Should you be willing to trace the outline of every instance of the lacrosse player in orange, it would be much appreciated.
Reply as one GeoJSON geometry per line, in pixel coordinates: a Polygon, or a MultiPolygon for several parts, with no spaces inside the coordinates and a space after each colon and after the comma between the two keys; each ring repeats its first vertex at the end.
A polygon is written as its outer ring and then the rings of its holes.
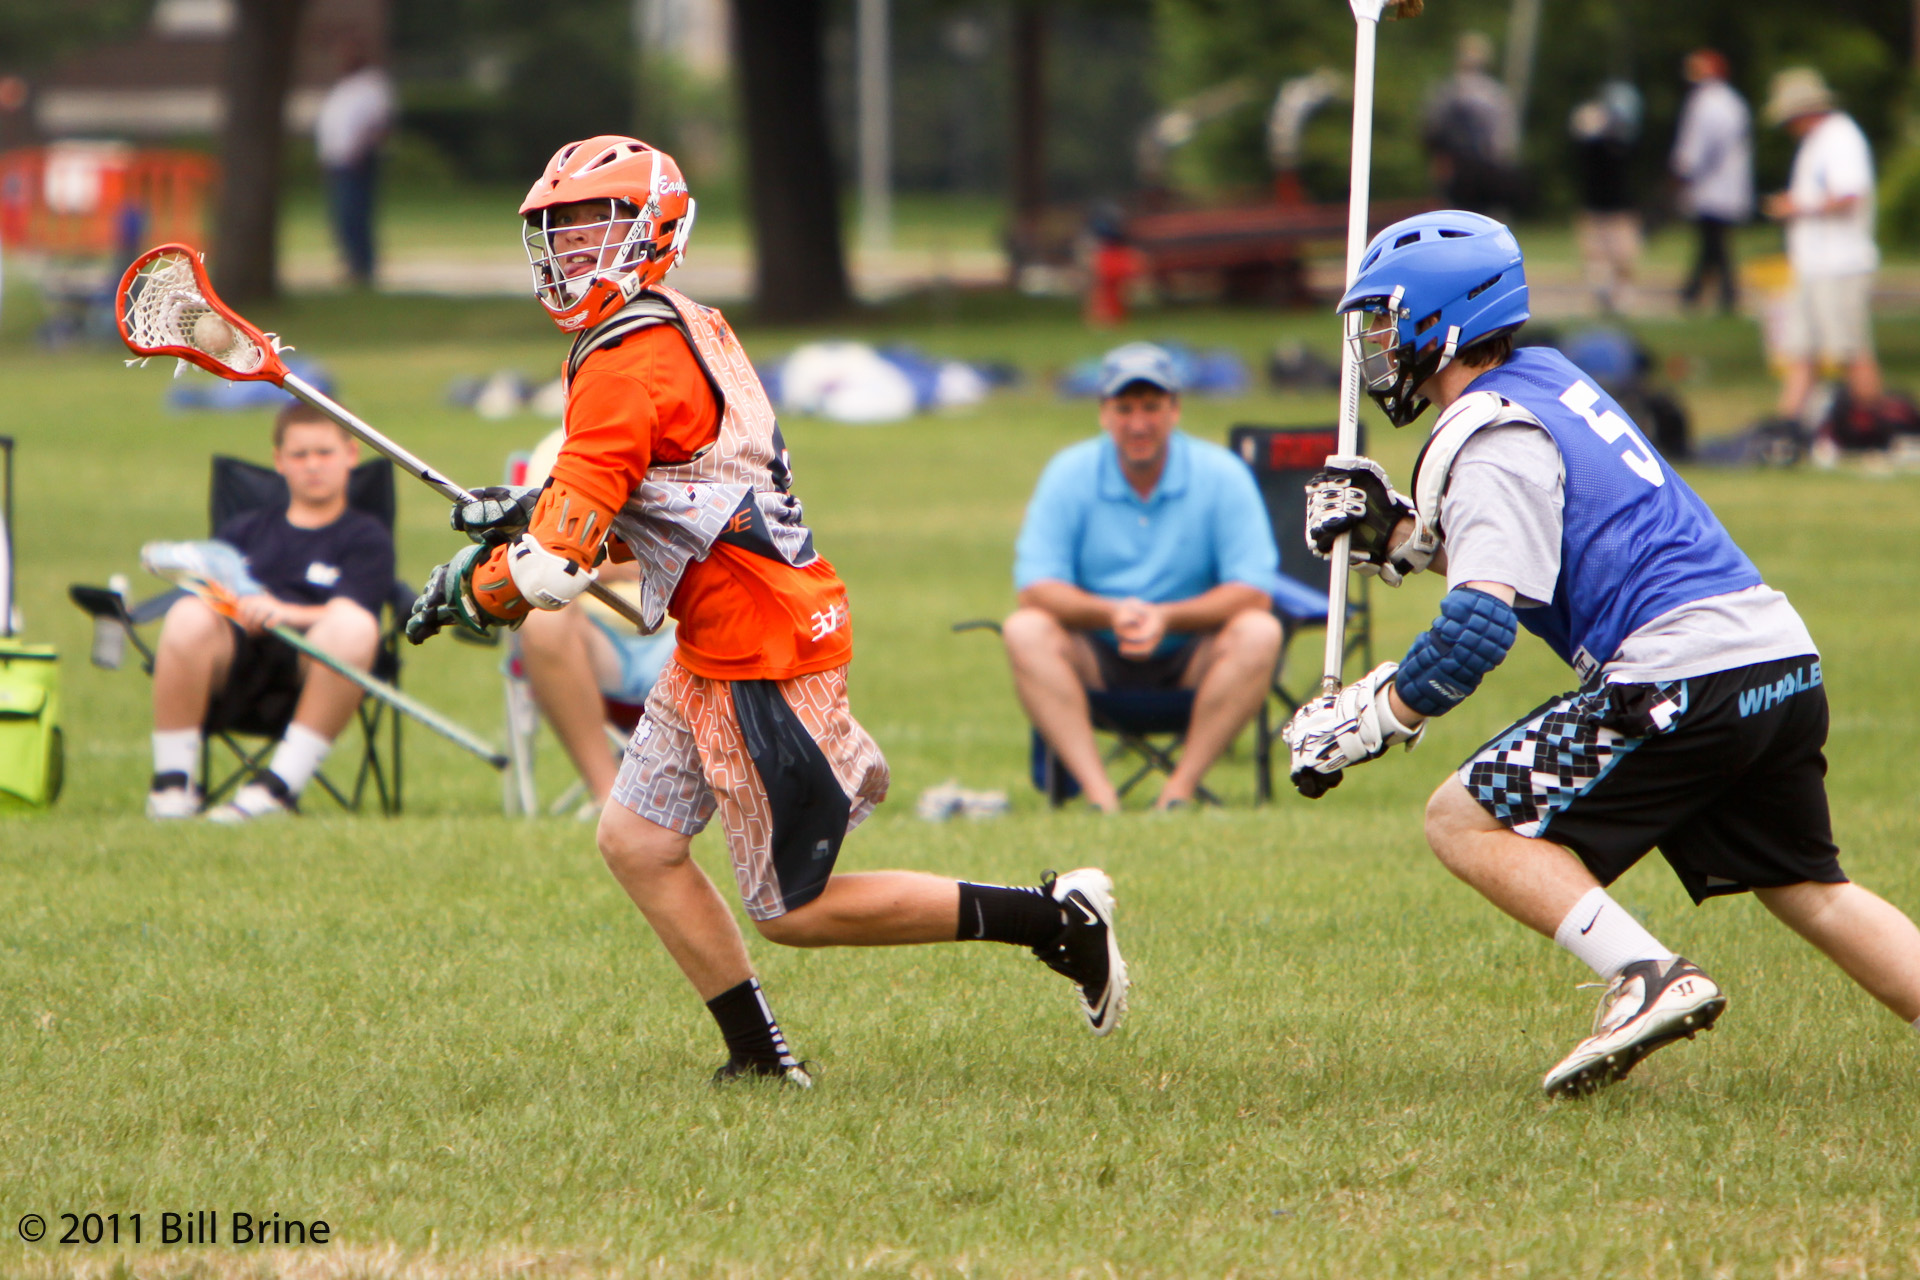
{"type": "Polygon", "coordinates": [[[845,674],[852,646],[845,585],[812,545],[773,411],[742,346],[720,314],[661,284],[684,252],[696,208],[673,158],[632,138],[601,136],[561,148],[521,206],[536,295],[561,331],[577,335],[564,365],[567,440],[539,493],[482,489],[452,517],[477,543],[435,570],[407,626],[415,644],[448,624],[484,632],[577,599],[603,556],[638,560],[647,624],[677,619],[677,648],[649,698],[599,826],[599,847],[609,867],[716,1018],[730,1053],[714,1080],[763,1075],[805,1087],[812,1081],[774,1021],[731,909],[690,855],[691,838],[719,813],[744,907],[763,937],[790,946],[885,945],[977,939],[1023,945],[1072,982],[1093,1032],[1108,1033],[1123,1014],[1128,977],[1114,936],[1111,880],[1099,869],[1077,869],[1030,888],[980,885],[900,871],[834,875],[841,839],[885,797],[889,775],[879,748],[848,711],[845,674]]]}

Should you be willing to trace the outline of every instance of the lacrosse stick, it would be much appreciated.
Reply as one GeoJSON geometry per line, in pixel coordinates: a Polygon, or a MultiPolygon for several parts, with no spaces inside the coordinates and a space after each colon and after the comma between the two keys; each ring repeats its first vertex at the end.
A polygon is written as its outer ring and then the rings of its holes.
{"type": "MultiPolygon", "coordinates": [[[[509,758],[476,734],[391,685],[330,654],[291,628],[275,625],[267,630],[290,646],[485,761],[497,771],[506,768],[509,758]]],[[[206,555],[207,543],[150,543],[141,549],[143,566],[154,575],[194,594],[221,616],[239,623],[238,592],[224,579],[232,576],[216,556],[206,555]]],[[[250,580],[235,552],[242,583],[250,580]]]]}
{"type": "MultiPolygon", "coordinates": [[[[1425,0],[1349,0],[1357,26],[1350,157],[1350,188],[1345,283],[1343,290],[1355,281],[1367,240],[1377,32],[1384,12],[1391,8],[1398,18],[1413,18],[1421,12],[1425,0]]],[[[1329,599],[1321,694],[1330,699],[1340,691],[1344,666],[1347,604],[1350,569],[1348,562],[1350,534],[1343,532],[1336,539],[1330,553],[1329,599]]],[[[1346,339],[1343,343],[1341,391],[1337,441],[1340,454],[1350,456],[1357,453],[1361,374],[1352,338],[1358,333],[1363,317],[1358,311],[1343,316],[1346,339]]]]}
{"type": "MultiPolygon", "coordinates": [[[[173,356],[228,381],[263,381],[273,383],[333,420],[346,431],[415,476],[455,505],[469,501],[470,493],[289,370],[278,353],[291,348],[246,321],[214,294],[198,252],[182,244],[165,244],[145,252],[127,268],[117,291],[116,310],[121,335],[140,363],[154,356],[173,356]]],[[[638,607],[595,581],[587,590],[644,633],[650,632],[638,607]]]]}

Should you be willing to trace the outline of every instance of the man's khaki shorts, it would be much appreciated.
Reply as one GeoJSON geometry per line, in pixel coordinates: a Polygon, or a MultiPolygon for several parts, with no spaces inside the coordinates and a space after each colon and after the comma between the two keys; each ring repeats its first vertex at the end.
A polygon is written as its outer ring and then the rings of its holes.
{"type": "Polygon", "coordinates": [[[1836,365],[1873,352],[1870,313],[1873,272],[1863,272],[1836,276],[1797,277],[1785,307],[1780,334],[1781,355],[1791,359],[1817,358],[1836,365]]]}
{"type": "Polygon", "coordinates": [[[697,835],[719,811],[742,899],[753,920],[772,920],[817,898],[831,873],[842,839],[885,798],[890,776],[879,746],[849,714],[844,666],[783,681],[721,681],[697,676],[670,659],[645,704],[645,712],[629,742],[611,798],[639,816],[680,834],[697,835]]]}

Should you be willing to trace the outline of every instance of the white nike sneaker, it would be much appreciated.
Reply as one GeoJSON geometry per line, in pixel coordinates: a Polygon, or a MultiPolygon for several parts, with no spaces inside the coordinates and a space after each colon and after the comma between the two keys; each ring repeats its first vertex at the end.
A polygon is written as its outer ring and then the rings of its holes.
{"type": "Polygon", "coordinates": [[[215,824],[234,825],[265,819],[289,817],[298,810],[286,784],[269,770],[259,775],[259,779],[240,788],[231,801],[208,812],[207,819],[215,824]]]}
{"type": "Polygon", "coordinates": [[[1113,926],[1114,903],[1111,878],[1098,868],[1083,868],[1043,879],[1042,888],[1061,907],[1066,920],[1060,935],[1051,943],[1033,948],[1035,956],[1076,984],[1085,1016],[1094,1035],[1106,1035],[1118,1025],[1124,1014],[1129,983],[1127,967],[1119,949],[1113,926]]]}
{"type": "Polygon", "coordinates": [[[177,820],[194,818],[198,813],[202,802],[199,789],[191,785],[185,772],[175,772],[154,774],[146,802],[146,816],[153,820],[177,820]]]}
{"type": "Polygon", "coordinates": [[[1586,1095],[1626,1076],[1641,1059],[1669,1042],[1709,1029],[1727,1006],[1727,999],[1715,982],[1689,961],[1678,957],[1668,960],[1637,961],[1624,967],[1608,986],[1596,1016],[1595,1031],[1547,1074],[1542,1085],[1549,1098],[1586,1095]]]}

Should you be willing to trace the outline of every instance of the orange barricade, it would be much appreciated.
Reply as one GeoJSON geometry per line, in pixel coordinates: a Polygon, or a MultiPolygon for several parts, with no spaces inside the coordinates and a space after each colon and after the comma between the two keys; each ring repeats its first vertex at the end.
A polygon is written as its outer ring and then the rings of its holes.
{"type": "Polygon", "coordinates": [[[0,243],[10,249],[26,249],[62,255],[100,255],[125,247],[123,241],[204,243],[203,213],[218,167],[210,157],[196,152],[173,150],[141,150],[119,143],[73,142],[0,153],[0,243]],[[137,215],[138,226],[127,225],[137,215]]]}

